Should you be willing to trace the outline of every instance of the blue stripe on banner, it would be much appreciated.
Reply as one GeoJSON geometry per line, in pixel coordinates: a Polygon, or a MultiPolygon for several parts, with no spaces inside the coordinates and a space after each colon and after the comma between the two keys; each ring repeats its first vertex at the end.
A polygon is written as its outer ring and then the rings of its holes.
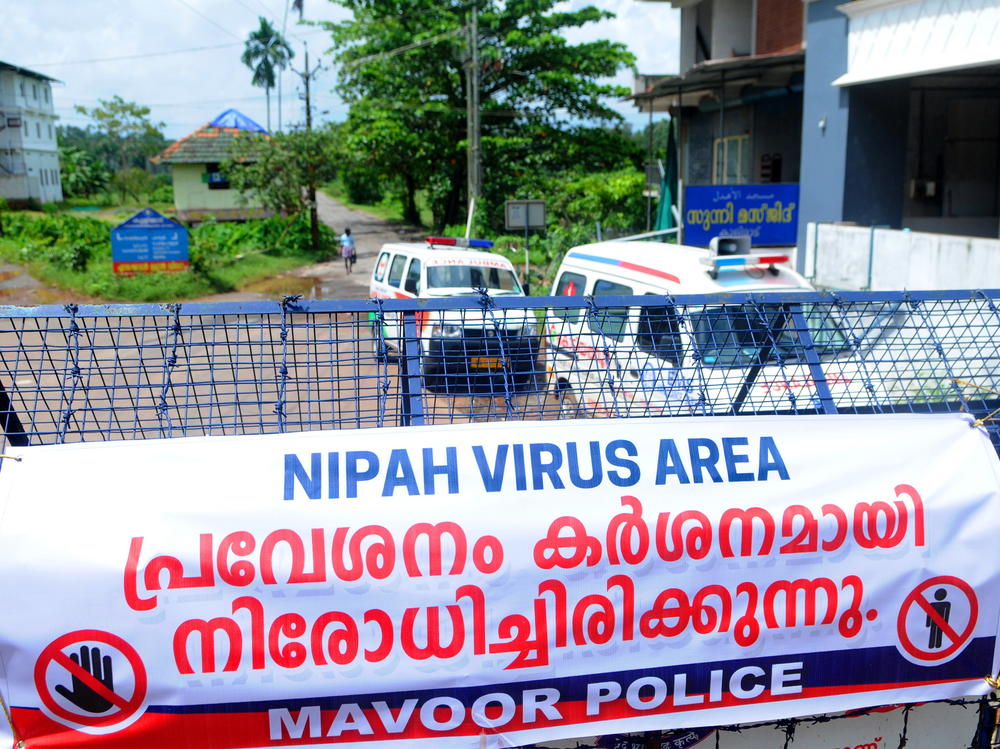
{"type": "Polygon", "coordinates": [[[297,709],[306,705],[320,705],[324,710],[336,709],[343,703],[363,698],[365,702],[383,701],[391,708],[400,707],[406,699],[451,696],[470,706],[481,695],[500,692],[509,694],[519,701],[522,690],[547,687],[559,690],[561,701],[585,701],[588,684],[603,681],[615,681],[626,684],[640,677],[657,677],[671,683],[675,674],[687,674],[687,694],[708,693],[711,670],[723,670],[727,677],[743,666],[756,666],[768,672],[772,665],[799,662],[803,663],[801,683],[804,689],[856,687],[861,690],[866,687],[893,688],[939,681],[943,682],[980,679],[992,662],[996,637],[982,637],[971,640],[962,653],[949,662],[935,666],[919,666],[903,658],[895,646],[781,655],[685,665],[677,665],[589,675],[476,686],[376,693],[222,704],[179,706],[149,706],[148,712],[177,714],[265,712],[275,708],[297,709]]]}

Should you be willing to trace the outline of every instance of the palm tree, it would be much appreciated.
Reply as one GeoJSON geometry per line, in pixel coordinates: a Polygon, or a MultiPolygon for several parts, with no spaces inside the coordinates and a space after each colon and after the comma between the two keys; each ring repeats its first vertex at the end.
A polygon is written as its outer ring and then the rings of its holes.
{"type": "Polygon", "coordinates": [[[252,85],[265,89],[267,105],[267,130],[271,130],[270,113],[270,91],[276,84],[276,70],[284,69],[294,54],[287,41],[264,17],[259,17],[260,27],[248,36],[241,60],[253,72],[252,85]]]}

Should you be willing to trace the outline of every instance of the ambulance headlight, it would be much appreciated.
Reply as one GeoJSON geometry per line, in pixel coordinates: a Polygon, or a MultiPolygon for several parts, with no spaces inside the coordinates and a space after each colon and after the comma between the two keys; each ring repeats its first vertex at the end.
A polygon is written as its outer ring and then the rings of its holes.
{"type": "Polygon", "coordinates": [[[455,338],[460,337],[463,333],[463,329],[460,325],[442,324],[438,324],[431,327],[431,337],[444,338],[455,338]]]}

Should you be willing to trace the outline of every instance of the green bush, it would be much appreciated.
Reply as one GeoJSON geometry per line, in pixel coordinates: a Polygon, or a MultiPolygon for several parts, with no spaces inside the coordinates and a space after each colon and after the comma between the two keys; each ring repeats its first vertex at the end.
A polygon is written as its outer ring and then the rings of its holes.
{"type": "Polygon", "coordinates": [[[174,203],[174,195],[173,186],[170,184],[161,184],[154,189],[149,195],[150,202],[163,203],[174,203]]]}
{"type": "Polygon", "coordinates": [[[15,213],[10,214],[5,224],[5,236],[20,242],[14,260],[23,263],[41,263],[51,265],[63,270],[84,271],[92,258],[103,253],[110,257],[109,225],[96,219],[59,214],[51,214],[38,218],[15,213]]]}

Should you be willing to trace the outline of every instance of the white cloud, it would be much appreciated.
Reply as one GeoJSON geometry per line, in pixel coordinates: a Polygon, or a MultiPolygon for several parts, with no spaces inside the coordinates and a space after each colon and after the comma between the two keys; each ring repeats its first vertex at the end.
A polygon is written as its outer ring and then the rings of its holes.
{"type": "MultiPolygon", "coordinates": [[[[280,24],[287,0],[5,0],[4,28],[0,32],[0,60],[53,76],[63,82],[54,89],[55,106],[64,124],[85,125],[88,119],[74,111],[74,104],[90,107],[115,95],[150,106],[154,120],[165,122],[168,137],[184,136],[232,105],[264,125],[267,119],[264,91],[250,85],[250,72],[239,61],[243,41],[257,25],[261,14],[280,24]],[[179,54],[151,55],[168,50],[232,45],[179,54]],[[148,54],[134,59],[99,62],[86,61],[148,54]]],[[[664,72],[677,68],[677,14],[664,3],[629,0],[595,0],[592,4],[615,12],[619,17],[569,33],[570,41],[605,38],[625,42],[636,55],[640,72],[664,72]]],[[[346,108],[332,91],[335,79],[333,70],[323,70],[313,84],[315,114],[319,120],[343,120],[346,108]]],[[[319,30],[296,25],[297,14],[289,14],[288,28],[296,54],[293,67],[302,68],[302,41],[308,40],[312,66],[327,48],[329,36],[319,30]]],[[[286,71],[283,80],[282,122],[286,125],[304,120],[300,77],[286,71]]],[[[306,0],[306,19],[339,20],[345,17],[344,9],[326,0],[306,0]]],[[[616,107],[636,125],[645,124],[630,103],[616,103],[616,107]]],[[[631,89],[633,76],[629,71],[615,80],[631,89]]],[[[272,126],[277,126],[277,94],[272,92],[272,126]]]]}

